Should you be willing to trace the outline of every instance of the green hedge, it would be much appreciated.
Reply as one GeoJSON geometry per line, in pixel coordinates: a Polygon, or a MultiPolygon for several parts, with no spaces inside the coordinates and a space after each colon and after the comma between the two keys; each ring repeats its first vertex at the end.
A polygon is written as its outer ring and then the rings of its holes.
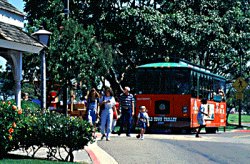
{"type": "Polygon", "coordinates": [[[16,148],[18,143],[19,148],[24,148],[24,150],[33,149],[32,156],[34,157],[37,151],[42,147],[48,147],[48,152],[47,157],[50,158],[55,157],[56,154],[60,153],[60,148],[64,148],[68,153],[67,157],[58,158],[58,160],[70,161],[74,161],[73,151],[77,150],[82,149],[90,142],[94,142],[93,133],[93,129],[88,122],[79,118],[70,117],[59,113],[47,111],[41,111],[41,109],[32,102],[22,102],[22,113],[18,118],[17,111],[15,116],[11,116],[5,112],[3,112],[4,117],[9,119],[8,124],[4,125],[5,130],[3,130],[6,134],[2,140],[10,142],[11,141],[7,139],[9,134],[8,129],[13,121],[13,118],[18,119],[18,126],[16,127],[16,131],[18,135],[15,135],[15,142],[10,145],[6,151],[12,150],[16,148]]]}
{"type": "Polygon", "coordinates": [[[17,137],[20,132],[19,129],[20,131],[19,127],[21,126],[21,120],[22,110],[17,108],[13,101],[7,101],[9,102],[1,101],[0,104],[0,158],[3,158],[7,153],[7,152],[12,150],[16,148],[18,143],[18,141],[17,137]]]}

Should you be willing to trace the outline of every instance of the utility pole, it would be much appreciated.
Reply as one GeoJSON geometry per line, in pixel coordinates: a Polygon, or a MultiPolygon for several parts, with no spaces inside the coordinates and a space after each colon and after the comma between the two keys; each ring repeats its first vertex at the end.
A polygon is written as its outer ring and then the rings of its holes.
{"type": "Polygon", "coordinates": [[[70,12],[69,5],[69,0],[64,0],[64,5],[65,7],[64,12],[66,16],[67,20],[69,17],[70,12]]]}
{"type": "MultiPolygon", "coordinates": [[[[242,109],[241,102],[242,104],[241,99],[239,99],[239,127],[243,126],[241,124],[241,111],[242,109]]],[[[240,78],[242,75],[242,52],[243,54],[241,47],[240,48],[240,78]]]]}
{"type": "MultiPolygon", "coordinates": [[[[68,113],[68,106],[67,102],[68,98],[68,80],[66,76],[65,83],[63,86],[63,112],[67,117],[68,113]]],[[[67,20],[69,17],[70,11],[69,4],[69,0],[64,0],[64,5],[65,9],[64,7],[64,13],[67,20]]],[[[68,70],[67,63],[65,63],[66,65],[66,70],[68,70]]]]}

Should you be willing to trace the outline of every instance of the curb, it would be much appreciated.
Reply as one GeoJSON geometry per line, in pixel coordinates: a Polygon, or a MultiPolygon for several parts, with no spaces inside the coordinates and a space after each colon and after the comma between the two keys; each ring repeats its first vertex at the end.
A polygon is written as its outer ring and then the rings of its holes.
{"type": "Polygon", "coordinates": [[[90,148],[86,147],[85,149],[88,154],[90,157],[93,163],[94,164],[100,164],[100,162],[96,155],[95,154],[90,148]]]}
{"type": "Polygon", "coordinates": [[[93,163],[94,164],[118,164],[118,162],[111,156],[97,145],[96,141],[95,143],[92,144],[94,145],[91,145],[85,148],[85,150],[88,154],[93,163]]]}
{"type": "Polygon", "coordinates": [[[250,132],[250,130],[244,129],[237,129],[239,130],[234,130],[231,132],[239,132],[243,133],[250,132]]]}
{"type": "Polygon", "coordinates": [[[99,133],[96,133],[97,138],[95,142],[89,145],[84,148],[87,153],[89,156],[93,163],[94,164],[118,164],[118,163],[114,158],[101,148],[97,145],[98,139],[99,141],[101,136],[103,136],[99,133]]]}

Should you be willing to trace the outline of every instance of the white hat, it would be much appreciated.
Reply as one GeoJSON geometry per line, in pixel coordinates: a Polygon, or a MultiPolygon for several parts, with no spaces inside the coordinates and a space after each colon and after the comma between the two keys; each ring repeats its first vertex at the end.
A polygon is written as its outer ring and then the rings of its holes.
{"type": "Polygon", "coordinates": [[[146,107],[144,106],[140,106],[140,109],[146,109],[146,107]]]}
{"type": "Polygon", "coordinates": [[[126,87],[124,87],[129,93],[130,89],[127,85],[126,87]]]}

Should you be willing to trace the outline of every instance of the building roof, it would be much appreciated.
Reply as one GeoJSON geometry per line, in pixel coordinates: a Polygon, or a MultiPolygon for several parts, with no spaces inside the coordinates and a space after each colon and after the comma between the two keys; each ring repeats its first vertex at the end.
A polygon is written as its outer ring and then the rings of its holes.
{"type": "Polygon", "coordinates": [[[16,27],[17,26],[7,24],[0,22],[0,39],[3,39],[15,42],[23,43],[24,44],[28,44],[36,46],[43,47],[36,39],[30,36],[26,33],[20,28],[16,27]]]}
{"type": "Polygon", "coordinates": [[[37,51],[40,51],[44,46],[38,41],[25,32],[20,28],[16,27],[16,26],[0,22],[0,42],[1,47],[6,48],[22,51],[27,52],[37,53],[37,51]],[[27,46],[29,47],[27,50],[27,46]],[[5,46],[7,47],[4,47],[5,46]]]}
{"type": "Polygon", "coordinates": [[[8,11],[12,13],[13,13],[23,16],[25,15],[16,8],[14,6],[7,2],[7,0],[0,0],[0,9],[8,11]]]}

